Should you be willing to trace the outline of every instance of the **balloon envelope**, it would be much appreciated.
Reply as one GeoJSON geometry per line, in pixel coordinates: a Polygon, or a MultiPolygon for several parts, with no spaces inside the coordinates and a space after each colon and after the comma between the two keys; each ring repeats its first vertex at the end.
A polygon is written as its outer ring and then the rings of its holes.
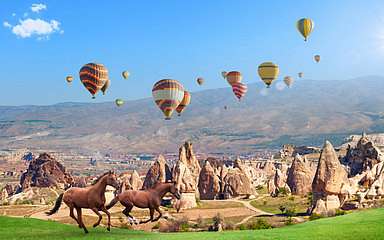
{"type": "Polygon", "coordinates": [[[296,26],[298,30],[304,38],[305,41],[307,41],[307,39],[313,30],[314,26],[314,24],[312,20],[308,18],[303,18],[299,20],[298,19],[296,26]]]}
{"type": "Polygon", "coordinates": [[[200,77],[198,79],[197,77],[197,82],[200,86],[201,85],[204,83],[204,79],[200,77]]]}
{"type": "Polygon", "coordinates": [[[123,105],[124,105],[125,101],[122,99],[116,99],[115,102],[115,104],[119,107],[123,105]]]}
{"type": "Polygon", "coordinates": [[[70,75],[66,77],[66,81],[69,83],[71,83],[73,81],[73,77],[74,76],[70,75]]]}
{"type": "Polygon", "coordinates": [[[124,79],[128,79],[128,78],[130,74],[128,71],[124,71],[123,70],[122,75],[124,79]]]}
{"type": "Polygon", "coordinates": [[[226,73],[226,79],[228,83],[232,86],[234,83],[238,83],[242,81],[242,74],[238,71],[233,71],[226,73]]]}
{"type": "Polygon", "coordinates": [[[319,56],[321,55],[316,55],[315,54],[314,59],[317,63],[319,62],[321,57],[319,56]]]}
{"type": "Polygon", "coordinates": [[[258,68],[258,73],[261,79],[266,85],[267,87],[271,87],[270,86],[274,80],[278,77],[279,71],[279,66],[271,62],[265,62],[261,64],[260,64],[258,68]]]}
{"type": "Polygon", "coordinates": [[[104,85],[101,89],[101,90],[103,94],[104,96],[106,92],[110,86],[110,80],[108,79],[104,85]]]}
{"type": "Polygon", "coordinates": [[[299,72],[298,75],[301,79],[302,78],[304,74],[303,72],[299,72]]]}
{"type": "Polygon", "coordinates": [[[226,71],[222,71],[221,74],[221,75],[225,80],[227,73],[226,71]]]}
{"type": "Polygon", "coordinates": [[[247,91],[247,87],[244,83],[238,82],[239,83],[235,83],[232,85],[232,89],[236,97],[240,100],[241,100],[241,98],[245,95],[247,91]]]}
{"type": "Polygon", "coordinates": [[[287,76],[285,77],[284,78],[284,82],[289,88],[291,86],[294,80],[291,76],[287,76]]]}
{"type": "Polygon", "coordinates": [[[191,101],[191,96],[189,92],[188,91],[184,91],[184,95],[183,99],[180,103],[178,107],[177,105],[176,111],[179,113],[179,117],[180,115],[190,103],[191,101]]]}
{"type": "Polygon", "coordinates": [[[108,79],[108,71],[106,67],[104,65],[95,63],[88,63],[81,68],[79,73],[80,77],[80,79],[86,89],[90,92],[93,97],[94,98],[95,98],[95,94],[104,86],[108,79]]]}
{"type": "Polygon", "coordinates": [[[153,99],[165,116],[167,120],[171,119],[172,114],[182,101],[184,97],[184,87],[176,80],[168,79],[164,79],[155,83],[152,90],[153,99]]]}

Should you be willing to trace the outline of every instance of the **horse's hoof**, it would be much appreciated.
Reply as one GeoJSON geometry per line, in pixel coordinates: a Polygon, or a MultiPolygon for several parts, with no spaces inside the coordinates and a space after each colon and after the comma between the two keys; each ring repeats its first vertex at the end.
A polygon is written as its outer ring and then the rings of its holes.
{"type": "Polygon", "coordinates": [[[110,227],[109,227],[107,229],[110,233],[110,227]]]}
{"type": "Polygon", "coordinates": [[[94,228],[98,226],[97,224],[94,224],[93,227],[94,228]]]}
{"type": "Polygon", "coordinates": [[[88,230],[84,230],[85,233],[88,234],[88,230]]]}
{"type": "Polygon", "coordinates": [[[79,228],[83,228],[79,225],[78,226],[79,228]]]}

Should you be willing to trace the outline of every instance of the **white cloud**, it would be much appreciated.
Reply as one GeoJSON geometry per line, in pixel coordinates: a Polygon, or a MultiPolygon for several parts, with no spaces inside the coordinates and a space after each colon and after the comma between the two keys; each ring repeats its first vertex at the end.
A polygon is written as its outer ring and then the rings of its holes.
{"type": "Polygon", "coordinates": [[[283,91],[286,87],[285,83],[281,81],[277,82],[275,86],[278,91],[283,91]]]}
{"type": "Polygon", "coordinates": [[[35,3],[33,5],[32,3],[31,10],[33,12],[38,13],[43,10],[46,10],[47,8],[48,7],[44,4],[40,3],[39,4],[35,3]]]}
{"type": "Polygon", "coordinates": [[[16,13],[12,13],[12,16],[15,17],[16,15],[16,13]]]}
{"type": "Polygon", "coordinates": [[[49,36],[50,35],[57,32],[61,33],[62,31],[59,26],[60,24],[61,23],[55,20],[52,20],[48,22],[44,20],[38,19],[33,19],[29,18],[24,20],[20,20],[18,24],[12,27],[12,32],[16,35],[22,38],[28,38],[33,36],[37,36],[39,40],[40,39],[48,38],[49,36]]]}
{"type": "Polygon", "coordinates": [[[12,28],[12,26],[9,22],[5,21],[4,20],[3,25],[4,27],[8,28],[12,28]]]}

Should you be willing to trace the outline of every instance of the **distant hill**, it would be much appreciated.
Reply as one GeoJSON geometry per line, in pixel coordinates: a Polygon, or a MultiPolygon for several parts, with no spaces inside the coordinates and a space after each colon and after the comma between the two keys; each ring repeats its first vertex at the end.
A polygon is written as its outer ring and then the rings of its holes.
{"type": "Polygon", "coordinates": [[[200,152],[221,152],[244,153],[265,148],[278,148],[285,143],[320,145],[326,137],[339,144],[347,135],[359,133],[364,129],[368,132],[384,132],[384,77],[372,76],[340,81],[327,81],[297,80],[292,88],[280,90],[273,86],[265,96],[259,93],[265,87],[260,84],[250,84],[246,97],[240,103],[236,100],[230,88],[209,90],[192,93],[192,104],[180,118],[175,115],[171,121],[164,121],[161,113],[150,98],[127,102],[122,108],[117,108],[112,102],[100,103],[64,103],[48,106],[40,106],[0,107],[0,147],[26,147],[80,150],[84,151],[149,152],[157,153],[168,151],[175,152],[179,144],[185,140],[192,140],[200,152]],[[226,111],[223,106],[229,106],[226,111]]]}

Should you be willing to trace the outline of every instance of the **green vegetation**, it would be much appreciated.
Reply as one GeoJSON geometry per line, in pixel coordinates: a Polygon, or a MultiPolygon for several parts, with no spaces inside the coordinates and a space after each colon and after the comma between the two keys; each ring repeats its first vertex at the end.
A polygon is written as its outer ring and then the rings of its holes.
{"type": "Polygon", "coordinates": [[[193,239],[262,239],[330,239],[334,240],[357,239],[384,239],[384,232],[382,229],[382,222],[384,218],[384,209],[372,209],[336,217],[326,218],[286,227],[280,228],[262,230],[246,231],[230,231],[219,233],[210,232],[194,233],[175,233],[169,234],[149,233],[124,229],[115,229],[114,227],[110,233],[101,227],[94,229],[90,229],[90,233],[86,235],[76,226],[62,224],[50,221],[44,221],[35,219],[21,218],[0,217],[0,239],[37,239],[41,240],[48,239],[161,239],[169,239],[167,240],[180,239],[186,240],[193,239]]]}
{"type": "Polygon", "coordinates": [[[207,201],[201,200],[199,206],[198,204],[198,208],[203,209],[214,209],[231,208],[239,208],[244,207],[242,203],[230,201],[207,201]]]}
{"type": "Polygon", "coordinates": [[[302,213],[306,212],[306,211],[309,206],[308,198],[296,196],[283,196],[279,195],[279,197],[274,197],[268,196],[261,199],[253,200],[251,203],[251,205],[257,208],[266,212],[277,214],[283,213],[282,212],[281,208],[288,209],[294,209],[296,213],[302,213]]]}

